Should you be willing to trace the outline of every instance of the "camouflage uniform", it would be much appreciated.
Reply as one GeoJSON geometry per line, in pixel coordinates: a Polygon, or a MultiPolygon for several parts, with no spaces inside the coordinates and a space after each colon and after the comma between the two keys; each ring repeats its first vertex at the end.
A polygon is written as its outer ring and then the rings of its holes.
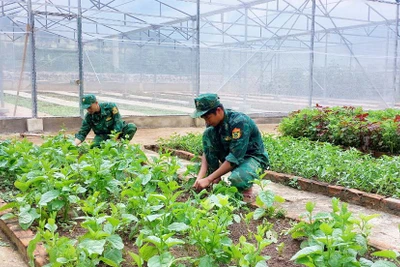
{"type": "Polygon", "coordinates": [[[208,175],[219,169],[220,162],[228,161],[234,167],[228,179],[233,186],[237,187],[240,191],[250,188],[253,180],[259,177],[260,172],[269,167],[269,160],[267,152],[264,150],[264,146],[260,132],[253,120],[245,114],[226,109],[224,119],[217,127],[208,127],[203,135],[203,146],[204,152],[208,165],[208,175]]]}
{"type": "Polygon", "coordinates": [[[123,121],[121,116],[115,103],[99,103],[100,109],[100,113],[91,114],[87,113],[82,123],[81,129],[75,136],[78,140],[84,141],[86,137],[92,128],[94,130],[95,136],[93,141],[90,147],[99,147],[101,142],[106,140],[110,138],[111,131],[121,132],[121,138],[125,138],[131,140],[136,132],[137,128],[135,124],[131,123],[127,123],[123,121]]]}

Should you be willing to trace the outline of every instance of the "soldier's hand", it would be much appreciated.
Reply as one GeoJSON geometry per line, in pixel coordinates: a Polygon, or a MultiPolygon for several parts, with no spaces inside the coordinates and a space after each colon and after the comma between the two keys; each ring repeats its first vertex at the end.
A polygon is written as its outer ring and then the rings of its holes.
{"type": "Polygon", "coordinates": [[[80,139],[75,138],[74,143],[75,146],[77,146],[83,142],[79,140],[80,139]]]}
{"type": "Polygon", "coordinates": [[[197,190],[201,190],[207,187],[212,183],[210,181],[207,176],[206,178],[201,179],[197,179],[194,185],[192,186],[197,190]]]}

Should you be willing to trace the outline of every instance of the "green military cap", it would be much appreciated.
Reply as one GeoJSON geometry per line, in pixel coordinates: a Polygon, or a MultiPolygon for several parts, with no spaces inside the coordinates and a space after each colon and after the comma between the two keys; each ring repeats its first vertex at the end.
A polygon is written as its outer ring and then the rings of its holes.
{"type": "Polygon", "coordinates": [[[91,94],[87,94],[82,97],[82,108],[85,109],[89,108],[91,105],[97,101],[95,95],[91,94]]]}
{"type": "Polygon", "coordinates": [[[212,109],[218,107],[220,104],[219,98],[217,94],[207,93],[200,95],[194,99],[196,109],[192,115],[193,118],[197,118],[202,116],[212,109]]]}

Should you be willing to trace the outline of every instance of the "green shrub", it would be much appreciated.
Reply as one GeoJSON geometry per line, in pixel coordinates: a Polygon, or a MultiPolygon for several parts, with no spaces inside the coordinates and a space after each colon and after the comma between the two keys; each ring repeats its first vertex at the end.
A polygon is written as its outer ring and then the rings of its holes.
{"type": "Polygon", "coordinates": [[[279,131],[285,136],[291,136],[296,138],[303,137],[316,141],[328,142],[337,145],[348,147],[354,147],[366,151],[373,150],[385,152],[400,153],[400,110],[390,109],[374,111],[365,111],[361,108],[349,107],[322,107],[318,105],[316,108],[308,108],[291,113],[288,117],[283,119],[279,126],[279,131]]]}

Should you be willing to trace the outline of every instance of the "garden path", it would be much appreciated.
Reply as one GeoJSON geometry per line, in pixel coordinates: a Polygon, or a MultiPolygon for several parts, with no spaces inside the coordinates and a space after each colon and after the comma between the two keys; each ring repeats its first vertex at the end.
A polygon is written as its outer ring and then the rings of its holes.
{"type": "Polygon", "coordinates": [[[4,234],[0,229],[0,266],[5,267],[26,267],[28,266],[23,259],[14,245],[4,234]]]}

